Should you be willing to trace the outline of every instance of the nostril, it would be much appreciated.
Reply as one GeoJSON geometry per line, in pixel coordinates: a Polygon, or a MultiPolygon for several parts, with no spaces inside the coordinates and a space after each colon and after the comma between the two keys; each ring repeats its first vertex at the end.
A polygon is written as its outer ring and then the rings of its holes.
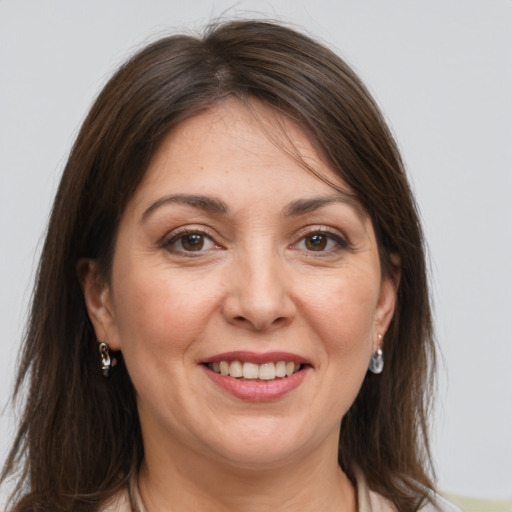
{"type": "MultiPolygon", "coordinates": [[[[274,326],[276,325],[280,325],[284,323],[286,323],[287,319],[286,317],[282,316],[275,319],[269,323],[267,324],[265,321],[265,326],[268,327],[272,325],[274,326]]],[[[264,327],[259,327],[253,322],[244,316],[237,316],[233,318],[233,322],[234,321],[238,323],[250,323],[254,325],[258,328],[266,328],[264,327]]]]}

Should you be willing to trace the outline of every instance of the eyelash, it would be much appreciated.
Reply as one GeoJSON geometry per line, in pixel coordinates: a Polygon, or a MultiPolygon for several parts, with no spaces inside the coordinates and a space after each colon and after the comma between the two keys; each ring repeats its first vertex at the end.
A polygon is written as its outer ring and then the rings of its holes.
{"type": "MultiPolygon", "coordinates": [[[[208,233],[200,229],[185,228],[174,234],[163,242],[162,247],[172,253],[187,257],[197,257],[206,252],[210,252],[213,249],[223,248],[216,243],[213,237],[208,233]],[[203,249],[203,245],[197,250],[187,250],[183,245],[185,238],[195,236],[200,237],[203,244],[207,241],[213,245],[207,249],[203,249]],[[181,241],[181,248],[174,247],[181,241]]],[[[349,249],[351,245],[343,237],[326,228],[316,228],[304,233],[302,233],[300,239],[290,246],[296,250],[301,250],[315,256],[319,256],[349,249]],[[307,243],[308,238],[310,239],[316,236],[324,237],[325,245],[332,241],[336,246],[328,249],[323,248],[317,251],[313,249],[301,248],[297,247],[302,243],[307,243]]]]}
{"type": "Polygon", "coordinates": [[[214,242],[213,237],[203,230],[186,228],[174,233],[174,234],[163,242],[163,248],[172,253],[188,257],[197,257],[203,253],[208,252],[213,248],[217,249],[222,247],[214,242]],[[186,250],[183,246],[183,242],[187,237],[191,237],[193,236],[197,236],[201,237],[203,242],[210,241],[213,247],[202,251],[202,245],[197,251],[191,250],[186,250]],[[182,247],[180,249],[172,246],[181,241],[182,247]]]}
{"type": "Polygon", "coordinates": [[[349,249],[350,245],[347,240],[338,234],[326,228],[314,228],[305,233],[302,233],[300,240],[291,246],[298,249],[296,250],[302,250],[314,256],[320,256],[330,254],[349,249]],[[306,241],[316,236],[325,237],[327,245],[331,241],[336,245],[334,247],[317,251],[305,248],[303,249],[298,248],[299,244],[308,242],[306,241]]]}

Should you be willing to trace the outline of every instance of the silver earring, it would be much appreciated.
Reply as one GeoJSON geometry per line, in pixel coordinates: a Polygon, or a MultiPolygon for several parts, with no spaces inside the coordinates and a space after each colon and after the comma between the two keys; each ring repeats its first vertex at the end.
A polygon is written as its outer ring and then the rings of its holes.
{"type": "Polygon", "coordinates": [[[117,363],[116,358],[110,356],[109,346],[104,342],[99,343],[99,349],[101,360],[101,369],[104,376],[107,377],[109,376],[112,369],[117,363]]]}
{"type": "Polygon", "coordinates": [[[384,365],[383,353],[382,348],[382,335],[378,333],[378,347],[376,351],[372,354],[369,363],[369,369],[372,373],[377,374],[382,373],[384,365]]]}

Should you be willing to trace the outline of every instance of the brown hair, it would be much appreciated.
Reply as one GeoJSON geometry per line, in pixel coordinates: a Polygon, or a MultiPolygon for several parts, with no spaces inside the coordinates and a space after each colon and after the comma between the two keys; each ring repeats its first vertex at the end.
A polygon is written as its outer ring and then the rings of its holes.
{"type": "Polygon", "coordinates": [[[20,470],[12,511],[45,510],[96,510],[99,504],[125,485],[142,460],[143,446],[132,385],[120,355],[117,371],[107,380],[100,373],[97,343],[84,303],[75,267],[81,257],[96,259],[104,276],[108,279],[118,224],[127,202],[142,180],[152,154],[170,128],[228,96],[255,98],[291,117],[306,129],[335,170],[351,188],[373,221],[384,271],[389,271],[391,254],[399,255],[402,267],[395,314],[385,340],[385,371],[380,375],[367,374],[357,399],[344,418],[340,436],[339,463],[351,478],[356,466],[362,470],[372,488],[392,500],[400,511],[416,511],[433,487],[427,429],[428,406],[431,395],[434,348],[422,233],[418,216],[397,147],[373,99],[350,67],[326,47],[291,29],[270,22],[240,21],[212,26],[202,38],[179,35],[167,37],[149,45],[120,68],[103,89],[84,122],[71,153],[56,196],[41,257],[15,394],[19,395],[28,383],[28,395],[16,439],[4,468],[2,480],[20,470]]]}

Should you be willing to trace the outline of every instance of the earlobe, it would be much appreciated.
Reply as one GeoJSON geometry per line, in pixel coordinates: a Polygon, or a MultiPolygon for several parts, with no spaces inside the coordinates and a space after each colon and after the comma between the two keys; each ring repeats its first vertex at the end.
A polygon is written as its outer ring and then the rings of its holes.
{"type": "Polygon", "coordinates": [[[81,286],[88,314],[95,331],[96,337],[99,342],[106,341],[112,350],[120,350],[115,325],[110,286],[100,275],[98,270],[96,261],[89,259],[81,259],[77,265],[77,273],[81,286]]]}

